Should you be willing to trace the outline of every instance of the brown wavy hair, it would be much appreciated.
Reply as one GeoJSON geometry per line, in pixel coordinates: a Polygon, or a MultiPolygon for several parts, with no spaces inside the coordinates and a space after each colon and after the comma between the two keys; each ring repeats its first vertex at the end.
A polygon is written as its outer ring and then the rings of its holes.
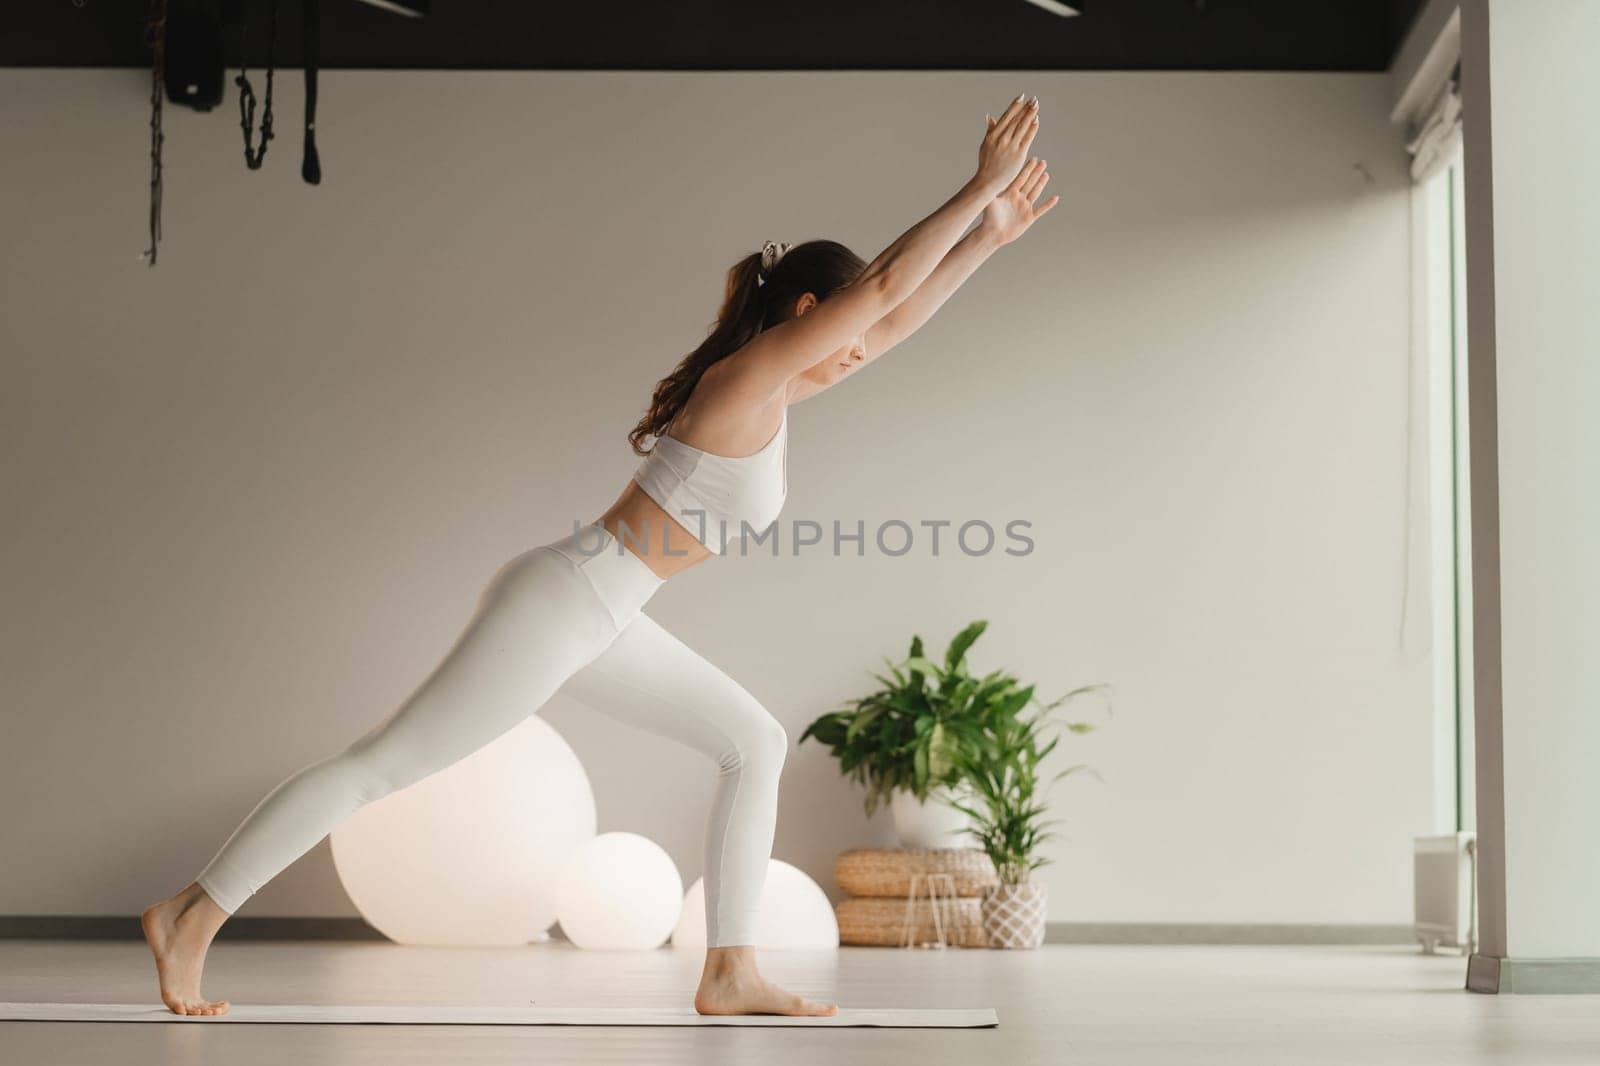
{"type": "Polygon", "coordinates": [[[706,370],[749,342],[762,331],[791,317],[797,300],[809,291],[821,302],[858,279],[868,264],[846,246],[830,240],[812,240],[792,247],[765,278],[761,271],[762,254],[758,251],[742,258],[728,271],[724,301],[716,321],[705,340],[656,385],[647,411],[627,437],[637,455],[646,455],[645,438],[661,436],[682,409],[706,370]]]}

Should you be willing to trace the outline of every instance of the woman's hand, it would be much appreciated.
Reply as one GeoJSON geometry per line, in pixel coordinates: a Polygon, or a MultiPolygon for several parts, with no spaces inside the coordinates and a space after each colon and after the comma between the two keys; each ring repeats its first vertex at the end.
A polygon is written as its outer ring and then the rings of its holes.
{"type": "Polygon", "coordinates": [[[988,128],[979,149],[979,159],[975,182],[997,195],[1018,176],[1039,127],[1038,101],[1036,97],[1019,96],[998,119],[988,117],[988,128]]]}
{"type": "Polygon", "coordinates": [[[1007,244],[1021,236],[1036,220],[1044,215],[1059,202],[1060,196],[1052,196],[1040,206],[1037,202],[1049,180],[1046,161],[1036,158],[1026,163],[1011,182],[985,209],[977,230],[999,245],[1007,244]]]}

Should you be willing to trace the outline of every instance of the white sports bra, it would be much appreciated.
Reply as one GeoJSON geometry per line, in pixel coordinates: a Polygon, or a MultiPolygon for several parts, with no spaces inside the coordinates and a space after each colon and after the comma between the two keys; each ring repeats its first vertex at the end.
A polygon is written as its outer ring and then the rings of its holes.
{"type": "Polygon", "coordinates": [[[787,408],[773,437],[756,454],[734,457],[705,452],[667,435],[660,436],[633,476],[645,493],[714,554],[724,554],[730,543],[750,533],[762,533],[776,520],[786,499],[787,408]]]}

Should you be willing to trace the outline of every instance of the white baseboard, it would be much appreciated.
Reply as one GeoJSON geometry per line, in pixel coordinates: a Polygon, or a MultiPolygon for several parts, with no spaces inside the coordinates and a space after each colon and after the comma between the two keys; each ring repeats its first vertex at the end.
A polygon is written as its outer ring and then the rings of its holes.
{"type": "Polygon", "coordinates": [[[1365,924],[1150,923],[1098,923],[1052,922],[1047,925],[1046,944],[1150,945],[1416,945],[1416,938],[1411,925],[1365,924]]]}
{"type": "MultiPolygon", "coordinates": [[[[1410,925],[1354,924],[1156,923],[1107,923],[1049,922],[1046,931],[1046,943],[1093,945],[1416,945],[1415,933],[1410,925]]],[[[360,918],[271,917],[238,917],[226,923],[218,939],[305,940],[382,940],[384,936],[360,918]]],[[[0,939],[142,939],[137,916],[0,916],[0,939]]]]}

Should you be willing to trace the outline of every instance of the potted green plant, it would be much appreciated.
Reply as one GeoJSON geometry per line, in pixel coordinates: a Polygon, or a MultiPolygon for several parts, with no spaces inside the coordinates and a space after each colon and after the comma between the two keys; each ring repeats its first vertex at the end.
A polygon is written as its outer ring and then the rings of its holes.
{"type": "Polygon", "coordinates": [[[1040,847],[1054,835],[1049,828],[1058,820],[1046,818],[1049,788],[1062,778],[1089,769],[1082,765],[1068,766],[1042,782],[1041,763],[1057,748],[1063,730],[1082,734],[1094,728],[1087,722],[1057,722],[1054,712],[1075,698],[1107,691],[1107,685],[1091,685],[1073,691],[1051,703],[1040,705],[1032,700],[1032,687],[1023,690],[1029,698],[991,714],[979,743],[963,748],[957,758],[958,768],[972,788],[972,801],[957,804],[972,821],[971,833],[993,862],[1000,882],[982,901],[983,924],[991,948],[1036,948],[1043,942],[1047,903],[1045,885],[1032,880],[1032,873],[1049,862],[1040,847]]]}
{"type": "Polygon", "coordinates": [[[907,656],[898,662],[887,661],[887,674],[873,674],[881,687],[840,709],[823,714],[808,726],[800,740],[813,739],[827,746],[838,760],[841,773],[866,787],[865,808],[869,815],[886,801],[890,807],[901,846],[915,848],[963,847],[970,827],[964,807],[974,799],[966,790],[965,760],[978,752],[990,719],[1012,717],[1032,700],[1032,690],[1003,670],[976,677],[968,670],[967,653],[987,627],[987,621],[974,621],[952,639],[940,663],[926,657],[922,638],[913,636],[907,656]]]}

